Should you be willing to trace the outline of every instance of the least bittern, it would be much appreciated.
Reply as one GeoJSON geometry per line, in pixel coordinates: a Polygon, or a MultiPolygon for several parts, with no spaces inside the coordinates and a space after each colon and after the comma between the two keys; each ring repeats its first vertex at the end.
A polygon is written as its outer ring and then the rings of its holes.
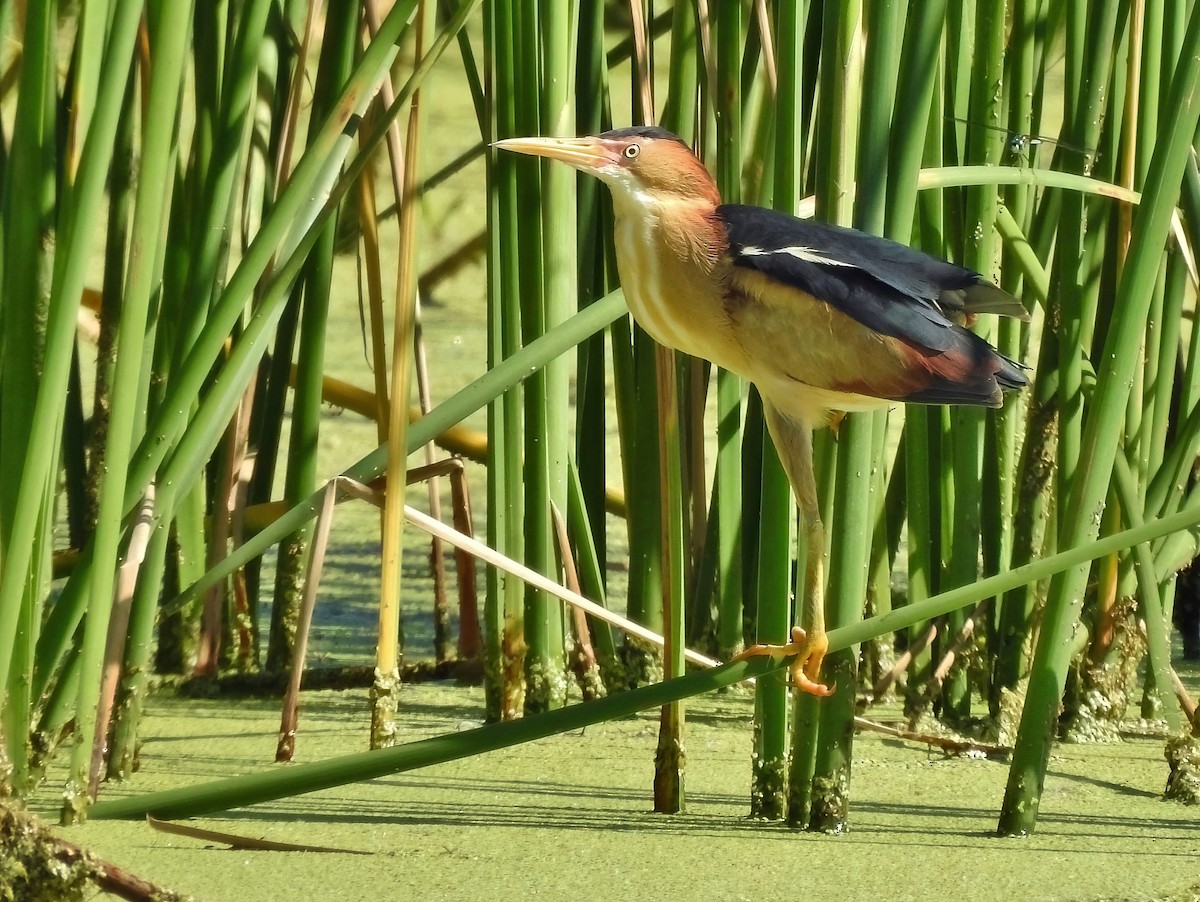
{"type": "Polygon", "coordinates": [[[982,312],[1028,319],[1027,311],[1016,299],[972,271],[883,238],[758,207],[721,203],[717,187],[704,166],[680,139],[661,128],[626,128],[578,139],[520,138],[498,141],[499,148],[563,161],[606,182],[613,194],[618,269],[626,300],[635,320],[660,343],[710,361],[751,381],[761,393],[766,421],[803,515],[808,550],[802,618],[787,646],[753,646],[742,655],[794,656],[789,672],[796,688],[822,696],[832,691],[819,682],[820,666],[828,646],[824,624],[824,539],[812,462],[812,430],[838,412],[867,410],[897,402],[1001,406],[1004,391],[1018,390],[1028,382],[1018,367],[963,325],[967,318],[982,312]]]}

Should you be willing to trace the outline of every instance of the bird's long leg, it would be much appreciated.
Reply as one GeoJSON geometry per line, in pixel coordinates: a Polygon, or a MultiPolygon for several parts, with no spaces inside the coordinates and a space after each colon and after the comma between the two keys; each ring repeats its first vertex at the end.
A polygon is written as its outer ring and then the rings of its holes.
{"type": "Polygon", "coordinates": [[[796,689],[820,696],[829,696],[833,690],[819,682],[819,670],[828,647],[824,615],[824,570],[825,544],[814,474],[811,426],[783,413],[764,397],[763,401],[765,420],[798,502],[802,517],[807,553],[800,626],[793,627],[790,643],[781,646],[755,645],[742,652],[738,658],[764,654],[773,657],[794,656],[789,668],[792,682],[796,689]]]}

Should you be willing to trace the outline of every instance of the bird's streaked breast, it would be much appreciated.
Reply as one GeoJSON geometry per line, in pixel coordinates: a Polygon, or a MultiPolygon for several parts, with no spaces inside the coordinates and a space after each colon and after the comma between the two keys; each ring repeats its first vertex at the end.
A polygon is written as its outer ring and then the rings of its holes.
{"type": "Polygon", "coordinates": [[[687,342],[687,337],[677,323],[669,315],[662,291],[661,258],[651,238],[651,229],[647,224],[631,222],[626,219],[619,219],[616,226],[616,245],[618,270],[628,306],[638,324],[661,344],[682,349],[687,342]]]}
{"type": "Polygon", "coordinates": [[[676,215],[661,215],[656,203],[643,196],[623,197],[614,192],[616,219],[616,245],[618,268],[627,303],[636,321],[658,342],[692,355],[700,357],[745,376],[746,365],[740,348],[730,334],[721,295],[711,276],[712,262],[702,241],[697,242],[695,234],[674,234],[668,222],[689,221],[676,215]]]}

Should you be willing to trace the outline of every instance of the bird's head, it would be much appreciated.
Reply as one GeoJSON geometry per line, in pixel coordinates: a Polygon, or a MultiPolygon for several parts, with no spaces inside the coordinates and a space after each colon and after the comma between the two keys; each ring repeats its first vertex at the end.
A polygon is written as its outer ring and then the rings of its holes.
{"type": "Polygon", "coordinates": [[[512,138],[495,142],[497,148],[563,161],[606,182],[618,199],[626,199],[640,206],[653,202],[696,201],[719,204],[719,196],[711,176],[683,141],[668,131],[655,127],[638,127],[608,131],[596,136],[577,138],[512,138]]]}

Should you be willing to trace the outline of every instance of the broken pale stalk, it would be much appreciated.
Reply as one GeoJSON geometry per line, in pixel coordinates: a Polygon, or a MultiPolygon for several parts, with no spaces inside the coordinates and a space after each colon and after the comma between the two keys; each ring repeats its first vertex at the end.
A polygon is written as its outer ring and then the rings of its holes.
{"type": "MultiPolygon", "coordinates": [[[[410,523],[487,564],[516,577],[537,589],[548,593],[598,619],[614,626],[646,642],[662,647],[665,641],[663,637],[609,610],[500,553],[466,533],[435,520],[415,508],[404,506],[403,515],[410,523]]],[[[381,507],[384,503],[382,494],[370,486],[344,476],[339,476],[330,481],[335,499],[339,492],[381,507]]],[[[446,475],[453,471],[454,462],[444,461],[427,467],[415,468],[406,475],[409,483],[419,481],[433,475],[446,475]]],[[[703,667],[721,667],[721,662],[685,648],[682,656],[689,663],[703,667]]]]}
{"type": "Polygon", "coordinates": [[[855,729],[886,735],[899,739],[934,746],[951,753],[981,754],[988,758],[1004,758],[1012,751],[1010,747],[973,741],[965,741],[930,733],[921,733],[894,727],[856,716],[854,720],[855,729]]]}
{"type": "Polygon", "coordinates": [[[933,671],[922,695],[907,712],[910,728],[915,728],[921,716],[941,691],[957,657],[973,635],[976,622],[991,599],[987,599],[978,604],[964,620],[950,647],[941,658],[937,666],[933,671]]]}
{"type": "MultiPolygon", "coordinates": [[[[550,594],[596,618],[619,628],[628,634],[660,647],[664,645],[663,637],[610,611],[582,596],[567,589],[544,576],[505,556],[478,541],[434,520],[418,510],[405,506],[404,516],[416,526],[443,539],[450,544],[460,548],[482,561],[522,580],[534,587],[550,594]]],[[[704,667],[720,666],[720,662],[686,648],[682,655],[688,663],[704,667]]]]}
{"type": "Polygon", "coordinates": [[[133,598],[138,576],[152,532],[155,488],[152,482],[147,488],[141,505],[138,510],[124,560],[118,572],[116,594],[109,623],[102,679],[92,751],[93,755],[89,777],[89,795],[94,798],[98,794],[99,784],[104,777],[106,752],[108,748],[107,735],[122,664],[133,598]]]}
{"type": "MultiPolygon", "coordinates": [[[[571,624],[575,642],[569,657],[569,665],[577,679],[585,702],[604,695],[604,686],[599,676],[595,652],[592,645],[586,613],[580,608],[571,606],[571,624]]],[[[574,555],[572,551],[566,523],[561,511],[555,506],[551,511],[564,582],[568,590],[582,595],[579,577],[574,555]]]]}
{"type": "MultiPolygon", "coordinates": [[[[333,520],[333,514],[340,489],[351,496],[382,508],[385,496],[373,488],[356,481],[339,477],[326,484],[311,546],[308,571],[306,575],[293,650],[293,657],[287,690],[284,701],[276,753],[276,762],[291,761],[294,753],[295,737],[298,720],[298,704],[313,613],[333,520]]],[[[407,474],[406,483],[432,479],[447,472],[461,473],[461,462],[451,459],[411,471],[407,474]]]]}
{"type": "Polygon", "coordinates": [[[325,492],[310,548],[309,566],[306,576],[294,643],[292,665],[282,711],[281,723],[275,758],[277,762],[291,761],[294,753],[298,714],[299,695],[305,664],[309,634],[332,524],[337,495],[337,481],[326,484],[325,492]]]}
{"type": "Polygon", "coordinates": [[[938,631],[937,625],[931,623],[928,628],[896,661],[891,670],[880,678],[873,687],[871,703],[878,702],[888,690],[908,668],[913,658],[921,654],[932,642],[936,636],[938,631]]]}
{"type": "MultiPolygon", "coordinates": [[[[447,603],[446,576],[443,545],[440,539],[432,537],[430,551],[434,591],[435,657],[438,663],[451,659],[450,623],[447,603]]],[[[419,407],[422,415],[426,415],[432,408],[427,352],[423,338],[420,291],[414,298],[414,345],[413,349],[419,407]]],[[[439,479],[431,477],[427,482],[427,493],[430,516],[440,521],[442,514],[439,479]]],[[[436,447],[432,441],[423,446],[426,463],[431,464],[435,461],[436,447]]]]}

